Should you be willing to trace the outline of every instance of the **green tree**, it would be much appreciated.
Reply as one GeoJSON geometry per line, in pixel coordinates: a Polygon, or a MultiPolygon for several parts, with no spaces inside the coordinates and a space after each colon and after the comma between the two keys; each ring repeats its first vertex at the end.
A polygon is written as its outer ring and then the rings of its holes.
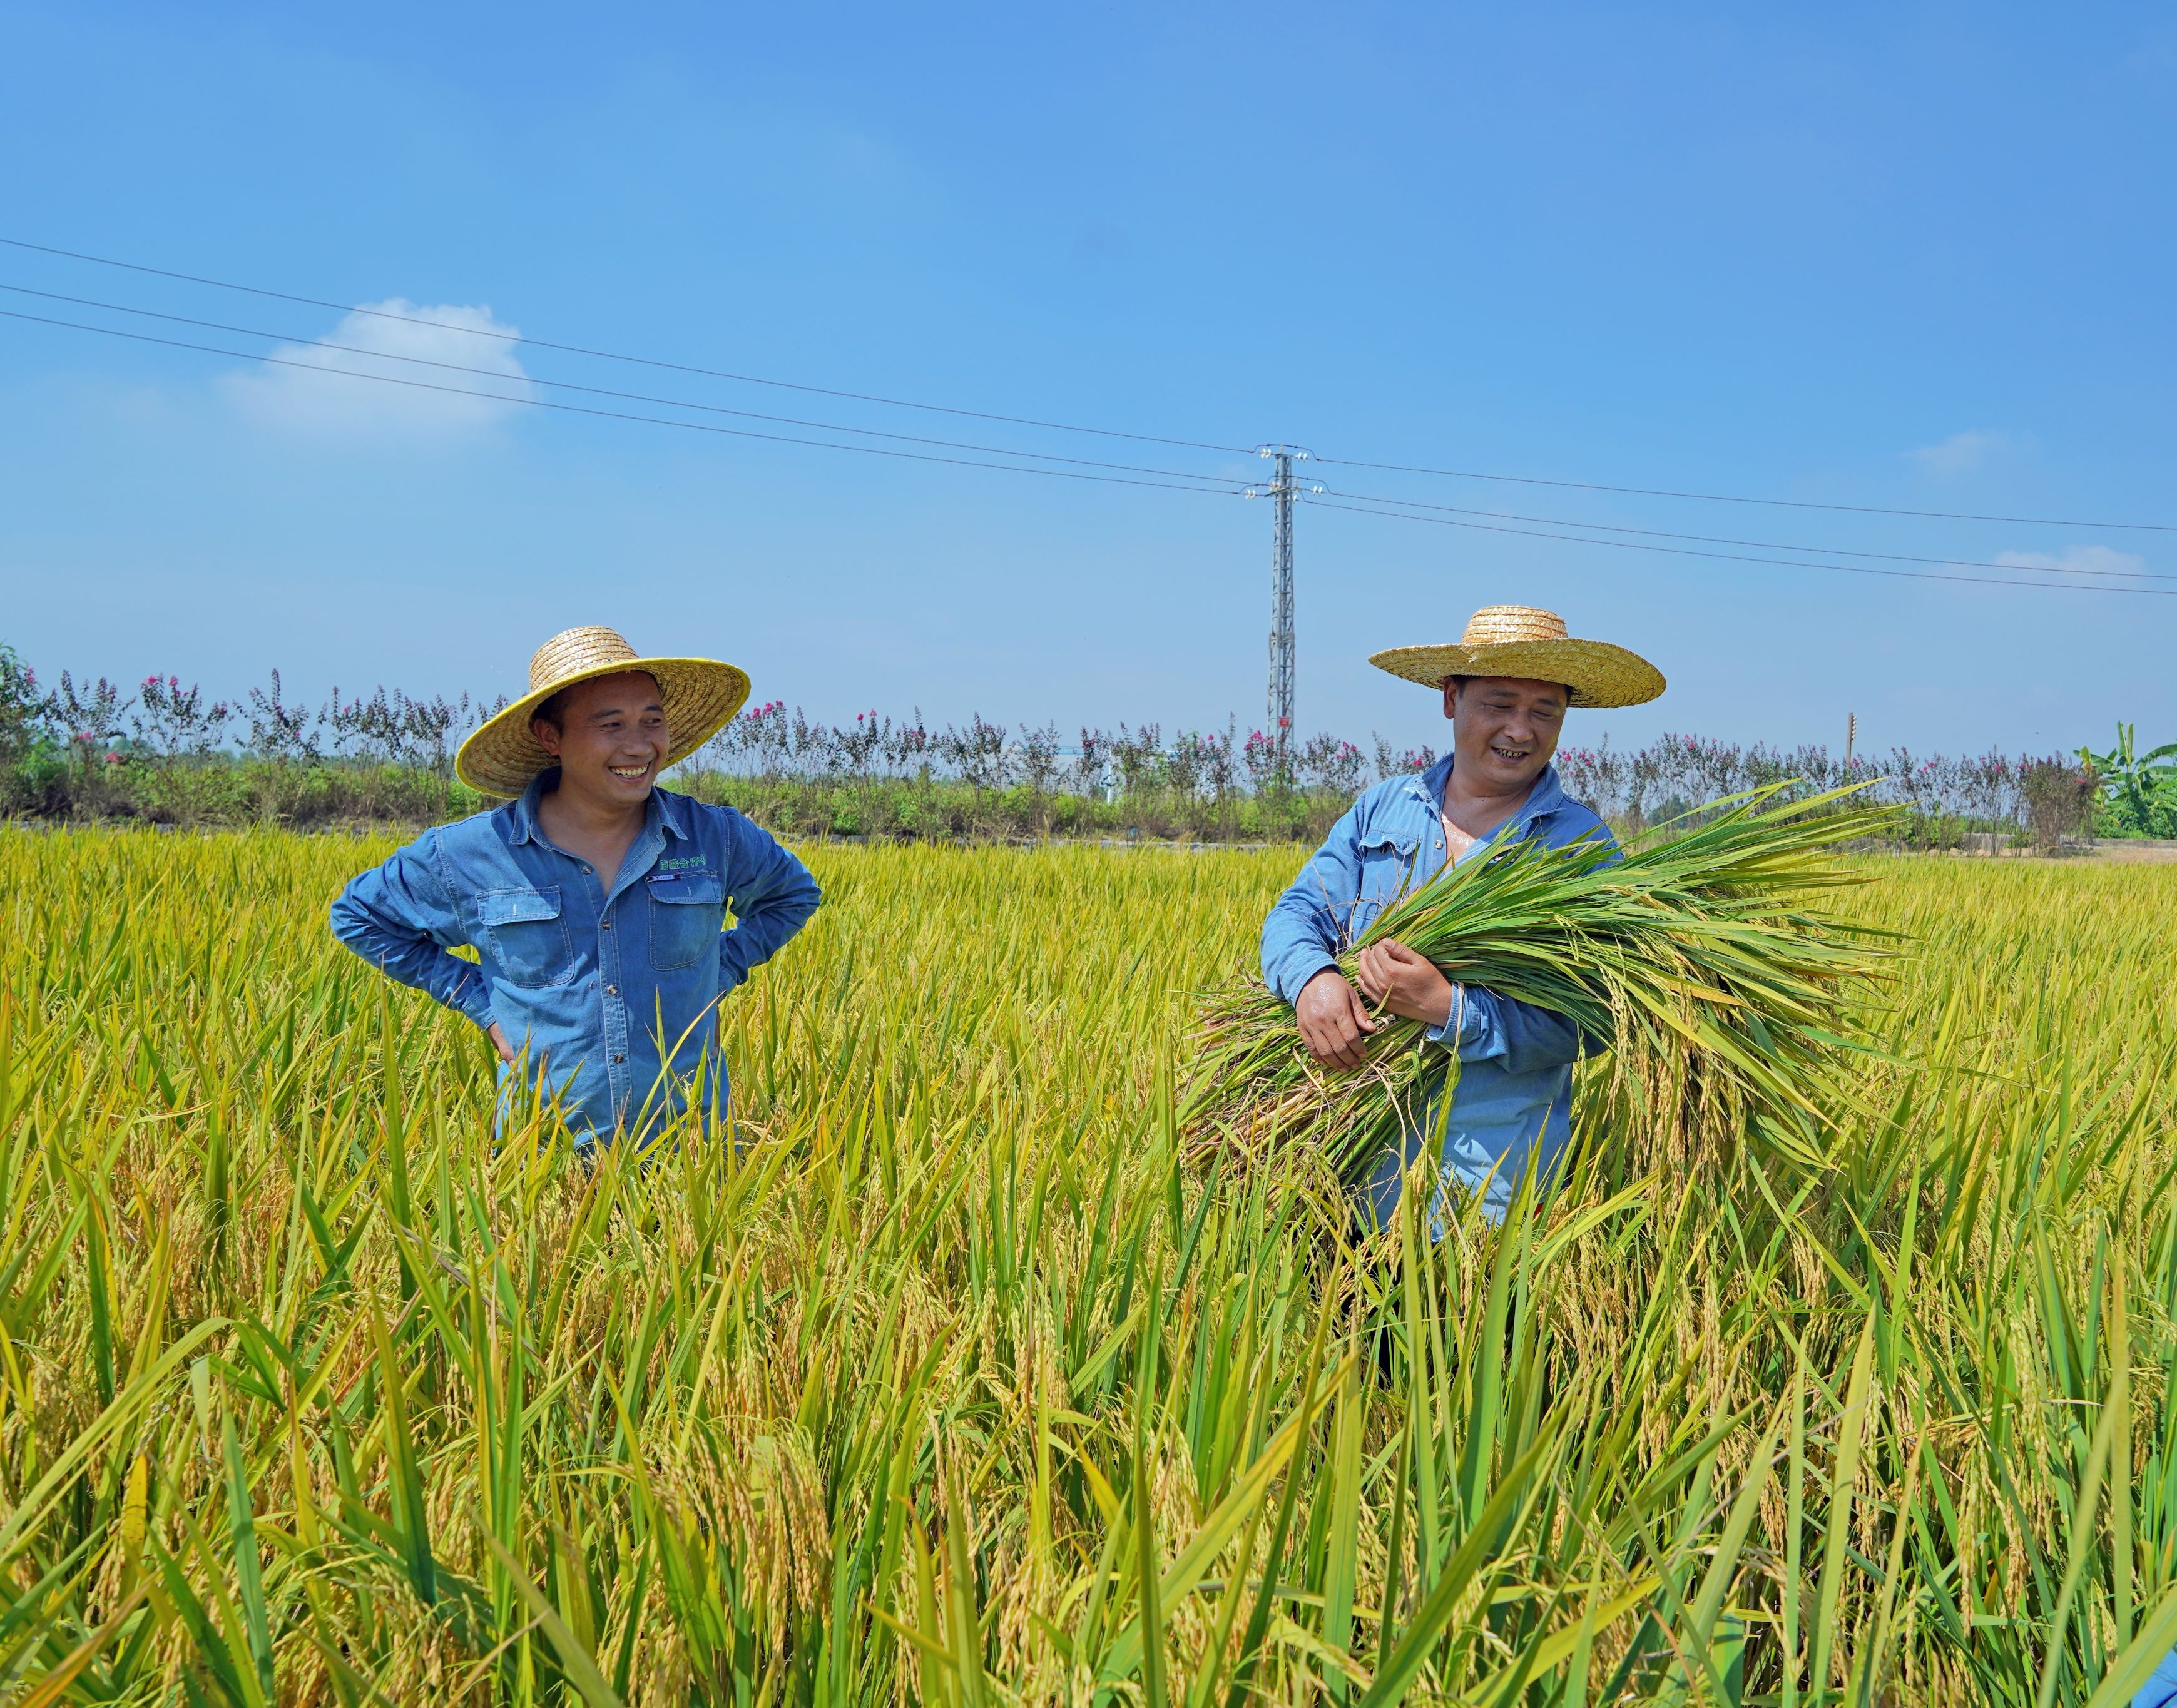
{"type": "Polygon", "coordinates": [[[14,767],[32,750],[42,732],[46,701],[33,672],[7,644],[0,641],[0,766],[14,767]]]}

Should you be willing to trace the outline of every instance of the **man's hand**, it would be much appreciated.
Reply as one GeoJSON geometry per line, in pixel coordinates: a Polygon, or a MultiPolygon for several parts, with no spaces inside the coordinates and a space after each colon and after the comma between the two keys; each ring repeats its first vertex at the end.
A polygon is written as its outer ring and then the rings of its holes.
{"type": "Polygon", "coordinates": [[[1357,1069],[1364,1064],[1365,1038],[1378,1029],[1352,985],[1335,968],[1327,968],[1313,976],[1302,989],[1295,1009],[1303,1040],[1317,1061],[1350,1070],[1357,1069]]]}
{"type": "Polygon", "coordinates": [[[1432,963],[1395,939],[1388,939],[1361,950],[1356,969],[1360,990],[1371,1003],[1394,1015],[1441,1027],[1451,1018],[1454,999],[1453,985],[1432,963]]]}
{"type": "Polygon", "coordinates": [[[487,1029],[487,1036],[503,1062],[511,1065],[516,1061],[516,1053],[509,1042],[501,1027],[495,1021],[487,1029]]]}

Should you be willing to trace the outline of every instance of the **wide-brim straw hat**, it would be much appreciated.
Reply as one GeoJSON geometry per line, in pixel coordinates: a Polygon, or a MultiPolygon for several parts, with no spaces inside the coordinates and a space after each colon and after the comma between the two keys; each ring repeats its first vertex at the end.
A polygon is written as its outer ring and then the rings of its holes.
{"type": "Polygon", "coordinates": [[[529,663],[529,691],[490,718],[463,742],[456,759],[456,773],[465,783],[483,793],[510,798],[520,795],[536,776],[559,762],[537,740],[531,728],[532,716],[554,694],[592,678],[635,672],[648,673],[658,684],[669,739],[668,766],[700,748],[738,712],[750,693],[749,677],[734,665],[701,658],[643,656],[609,627],[586,626],[565,630],[539,647],[529,663]]]}
{"type": "Polygon", "coordinates": [[[1571,706],[1588,707],[1625,707],[1650,701],[1663,694],[1667,683],[1661,671],[1640,656],[1616,644],[1570,636],[1564,619],[1552,611],[1516,605],[1498,605],[1475,612],[1459,644],[1407,646],[1372,653],[1370,663],[1405,679],[1438,688],[1453,676],[1503,677],[1557,682],[1567,686],[1571,706]]]}

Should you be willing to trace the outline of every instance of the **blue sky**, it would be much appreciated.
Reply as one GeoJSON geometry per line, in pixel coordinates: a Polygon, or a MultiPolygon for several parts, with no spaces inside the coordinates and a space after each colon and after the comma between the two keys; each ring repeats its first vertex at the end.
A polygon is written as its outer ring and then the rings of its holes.
{"type": "MultiPolygon", "coordinates": [[[[1285,439],[1338,459],[1902,509],[2177,524],[2177,328],[2169,313],[2177,134],[2177,19],[2158,8],[1350,8],[1310,17],[1239,8],[70,8],[0,3],[0,236],[698,367],[1241,448],[1285,439]]],[[[948,718],[1214,725],[1262,721],[1270,514],[1245,499],[918,463],[475,401],[0,319],[0,634],[46,674],[177,672],[232,696],[276,666],[308,696],[385,682],[420,692],[514,690],[534,643],[569,623],[610,621],[642,647],[717,653],[750,669],[757,692],[841,721],[865,707],[948,718]]],[[[2118,718],[2177,736],[2176,599],[1880,577],[1626,551],[1313,506],[1298,515],[1300,726],[1430,738],[1428,696],[1366,666],[1378,647],[1453,637],[1477,604],[1536,602],[1654,658],[1673,685],[1654,707],[1583,717],[1577,734],[1836,741],[1850,710],[1874,747],[2103,746],[2118,718]]],[[[412,375],[427,371],[310,350],[325,338],[491,368],[502,391],[567,380],[749,411],[1250,481],[1247,456],[1052,434],[603,362],[210,289],[0,248],[0,283],[234,324],[276,337],[210,334],[0,292],[0,307],[412,375]]],[[[2177,533],[1955,521],[1690,502],[1374,472],[1327,462],[1315,477],[1354,493],[1574,522],[1802,547],[2045,567],[1946,573],[2077,584],[2081,568],[2177,576],[2177,533]]]]}

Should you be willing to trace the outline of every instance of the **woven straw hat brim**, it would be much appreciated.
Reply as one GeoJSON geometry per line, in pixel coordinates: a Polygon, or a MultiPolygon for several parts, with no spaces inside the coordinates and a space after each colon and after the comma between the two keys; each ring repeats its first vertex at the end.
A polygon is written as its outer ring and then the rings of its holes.
{"type": "Polygon", "coordinates": [[[1388,649],[1372,655],[1370,663],[1395,676],[1433,688],[1452,675],[1503,677],[1560,682],[1569,688],[1570,706],[1594,708],[1633,706],[1654,700],[1665,692],[1666,679],[1654,665],[1629,650],[1607,642],[1569,637],[1561,639],[1503,641],[1469,647],[1462,645],[1410,646],[1388,649]]]}
{"type": "Polygon", "coordinates": [[[558,763],[535,738],[530,725],[534,712],[552,696],[570,686],[598,677],[636,673],[650,674],[658,683],[669,737],[668,767],[704,745],[739,709],[750,695],[750,678],[736,666],[710,659],[686,658],[637,658],[610,660],[570,671],[511,703],[468,737],[457,753],[455,770],[462,781],[482,792],[506,798],[519,797],[537,774],[558,763]]]}

